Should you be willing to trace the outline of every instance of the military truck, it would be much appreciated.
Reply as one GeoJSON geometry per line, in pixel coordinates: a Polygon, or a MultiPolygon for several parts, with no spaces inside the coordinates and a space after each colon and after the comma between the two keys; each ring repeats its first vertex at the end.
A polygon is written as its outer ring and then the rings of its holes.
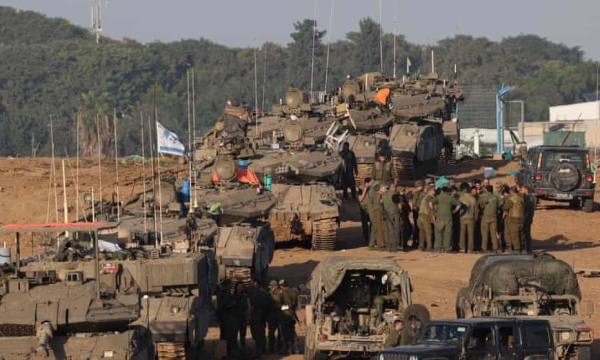
{"type": "Polygon", "coordinates": [[[459,290],[456,300],[456,312],[458,318],[482,317],[529,317],[549,320],[552,328],[558,359],[578,359],[585,360],[593,358],[591,346],[593,339],[592,331],[586,324],[584,319],[593,314],[593,305],[591,301],[582,302],[580,290],[576,275],[568,264],[548,254],[529,254],[525,255],[489,255],[481,257],[474,265],[468,287],[459,290]]]}
{"type": "Polygon", "coordinates": [[[411,295],[412,286],[407,272],[393,260],[384,258],[330,257],[320,262],[312,273],[310,282],[311,298],[305,310],[306,322],[305,359],[311,360],[321,353],[328,353],[332,355],[358,356],[367,357],[381,351],[395,319],[404,318],[407,324],[409,319],[414,319],[424,324],[430,320],[429,312],[423,305],[413,304],[411,295]]]}
{"type": "Polygon", "coordinates": [[[339,208],[341,204],[335,190],[331,185],[325,184],[294,185],[278,184],[272,184],[272,191],[277,197],[277,205],[270,211],[268,219],[275,235],[276,242],[301,241],[309,242],[312,250],[334,250],[336,245],[339,222],[339,208]]]}

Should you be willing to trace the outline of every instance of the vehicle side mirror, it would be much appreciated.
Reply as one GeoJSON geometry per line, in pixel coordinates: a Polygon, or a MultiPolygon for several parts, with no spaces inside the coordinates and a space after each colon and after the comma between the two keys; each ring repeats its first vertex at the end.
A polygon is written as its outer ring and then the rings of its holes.
{"type": "Polygon", "coordinates": [[[592,300],[586,300],[581,303],[581,315],[585,317],[589,317],[593,315],[594,313],[594,304],[592,300]]]}

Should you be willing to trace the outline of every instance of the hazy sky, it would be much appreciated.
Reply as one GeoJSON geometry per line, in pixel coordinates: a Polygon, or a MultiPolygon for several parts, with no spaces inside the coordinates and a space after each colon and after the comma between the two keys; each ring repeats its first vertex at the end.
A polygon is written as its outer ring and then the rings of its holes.
{"type": "MultiPolygon", "coordinates": [[[[600,60],[600,47],[598,43],[600,4],[599,0],[507,0],[494,2],[487,0],[444,0],[414,1],[382,0],[384,31],[391,32],[394,27],[394,14],[397,7],[397,32],[405,35],[410,42],[426,44],[457,34],[484,36],[494,40],[513,35],[533,33],[570,46],[580,46],[585,52],[587,58],[600,60]]],[[[266,41],[272,41],[284,44],[290,41],[289,35],[293,28],[294,21],[313,17],[315,0],[102,0],[106,3],[103,20],[104,34],[118,39],[128,37],[144,42],[156,40],[165,41],[204,37],[216,42],[231,46],[247,46],[266,41]]],[[[90,27],[91,9],[94,0],[0,0],[0,4],[22,9],[39,11],[53,17],[63,17],[78,25],[90,27]]],[[[334,0],[332,39],[342,38],[346,32],[357,29],[359,19],[369,16],[379,20],[379,0],[334,0]]],[[[318,28],[328,29],[331,0],[318,0],[318,28]]]]}

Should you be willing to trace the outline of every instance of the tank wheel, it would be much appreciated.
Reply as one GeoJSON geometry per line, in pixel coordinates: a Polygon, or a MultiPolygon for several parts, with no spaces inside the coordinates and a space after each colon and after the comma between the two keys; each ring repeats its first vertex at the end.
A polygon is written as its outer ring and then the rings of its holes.
{"type": "Polygon", "coordinates": [[[156,344],[156,355],[158,360],[182,360],[186,359],[186,348],[184,342],[160,342],[156,344]]]}
{"type": "Polygon", "coordinates": [[[247,291],[251,289],[252,281],[252,271],[249,267],[244,267],[226,266],[226,278],[231,280],[232,287],[231,291],[235,287],[237,283],[241,282],[247,291]]]}
{"type": "Polygon", "coordinates": [[[393,156],[392,159],[392,164],[394,169],[396,173],[397,178],[402,181],[407,180],[414,180],[416,176],[414,166],[414,161],[413,157],[401,156],[393,156]]]}
{"type": "Polygon", "coordinates": [[[469,293],[469,288],[465,287],[466,288],[461,288],[458,292],[456,300],[456,314],[457,318],[469,318],[473,317],[470,307],[468,299],[470,294],[469,293]]]}
{"type": "Polygon", "coordinates": [[[357,188],[362,186],[365,178],[370,177],[372,176],[372,172],[373,164],[369,163],[362,163],[357,165],[358,169],[358,176],[356,176],[356,184],[357,188]]]}
{"type": "Polygon", "coordinates": [[[420,304],[412,304],[406,308],[403,314],[403,319],[405,324],[408,324],[410,318],[413,316],[422,323],[426,323],[430,321],[431,318],[428,309],[424,305],[420,304]]]}
{"type": "Polygon", "coordinates": [[[311,247],[314,250],[327,250],[331,251],[335,249],[338,227],[337,221],[333,218],[327,219],[317,220],[313,222],[312,236],[311,247]]]}

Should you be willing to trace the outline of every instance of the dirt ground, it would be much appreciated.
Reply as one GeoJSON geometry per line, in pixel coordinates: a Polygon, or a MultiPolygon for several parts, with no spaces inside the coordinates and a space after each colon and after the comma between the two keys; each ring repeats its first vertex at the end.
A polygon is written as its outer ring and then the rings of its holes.
{"type": "MultiPolygon", "coordinates": [[[[409,272],[414,287],[413,302],[425,304],[436,319],[455,317],[454,302],[458,289],[466,285],[473,265],[480,255],[470,254],[437,254],[417,252],[395,253],[368,251],[361,238],[357,204],[348,200],[342,208],[342,221],[338,241],[338,249],[334,252],[312,251],[299,247],[287,247],[277,250],[269,274],[274,278],[286,278],[292,286],[307,282],[312,271],[319,261],[329,256],[357,256],[393,258],[409,272]]],[[[577,269],[600,269],[600,214],[598,207],[600,199],[596,194],[596,213],[587,213],[569,209],[563,204],[542,202],[536,213],[532,230],[534,251],[546,251],[567,262],[577,269]]],[[[53,222],[57,220],[53,188],[49,187],[51,167],[49,159],[5,159],[0,159],[0,224],[19,222],[53,222]]],[[[482,176],[484,167],[494,167],[498,177],[493,181],[511,182],[512,178],[506,172],[518,168],[518,164],[501,161],[483,160],[474,160],[451,166],[441,166],[438,175],[455,176],[458,181],[482,176]]],[[[120,164],[120,198],[124,200],[142,189],[142,166],[138,164],[120,164]]],[[[587,322],[600,335],[600,278],[587,278],[579,277],[584,299],[594,300],[597,311],[587,322]]],[[[84,159],[80,165],[80,199],[93,185],[96,199],[100,191],[99,175],[97,159],[84,159]]],[[[67,163],[66,173],[68,202],[70,207],[69,220],[75,219],[75,162],[72,158],[67,163]]],[[[116,189],[114,161],[103,161],[102,181],[104,198],[108,199],[116,189]]],[[[63,221],[62,205],[63,201],[61,160],[56,160],[57,176],[58,220],[63,221]]],[[[24,239],[23,256],[40,251],[39,239],[24,239]]],[[[210,349],[212,339],[218,338],[218,328],[211,328],[206,347],[210,349]]],[[[8,247],[13,245],[13,239],[0,234],[0,241],[6,241],[8,247]]],[[[175,171],[184,171],[184,166],[171,165],[175,171]]],[[[595,341],[596,353],[600,353],[599,341],[595,341]]],[[[80,200],[80,214],[85,204],[80,200]]],[[[303,330],[300,325],[298,334],[303,335],[303,330]]],[[[146,167],[146,175],[150,176],[150,169],[146,167]]],[[[288,357],[299,359],[301,355],[288,357]]]]}

